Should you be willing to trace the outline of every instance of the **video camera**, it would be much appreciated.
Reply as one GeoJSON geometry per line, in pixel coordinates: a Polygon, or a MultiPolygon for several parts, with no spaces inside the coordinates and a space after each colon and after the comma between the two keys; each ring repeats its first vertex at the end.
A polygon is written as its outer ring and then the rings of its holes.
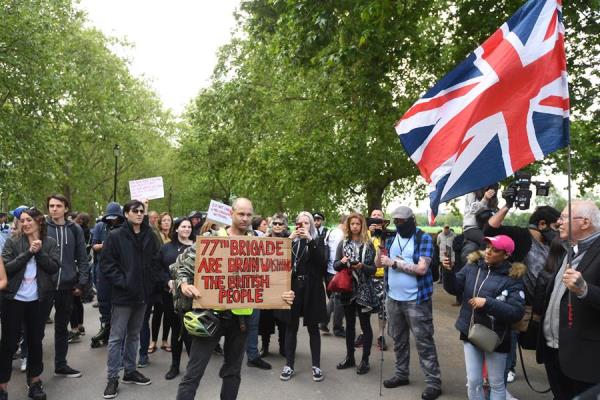
{"type": "Polygon", "coordinates": [[[502,197],[506,200],[508,209],[514,205],[521,210],[525,210],[529,209],[532,195],[532,190],[529,189],[532,184],[536,187],[536,196],[548,196],[551,183],[549,182],[545,182],[531,181],[531,173],[524,171],[517,171],[515,174],[515,180],[509,184],[503,192],[502,197]]]}
{"type": "Polygon", "coordinates": [[[373,231],[373,236],[381,238],[384,237],[384,233],[386,228],[389,223],[389,221],[384,219],[378,218],[367,217],[366,219],[366,223],[367,227],[371,226],[372,225],[381,225],[382,229],[376,229],[374,233],[373,231]]]}

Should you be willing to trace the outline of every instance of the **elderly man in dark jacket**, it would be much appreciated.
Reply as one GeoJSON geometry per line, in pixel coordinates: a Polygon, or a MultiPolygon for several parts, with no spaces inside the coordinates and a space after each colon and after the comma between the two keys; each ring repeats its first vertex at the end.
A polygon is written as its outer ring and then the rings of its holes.
{"type": "Polygon", "coordinates": [[[600,368],[598,368],[598,357],[600,353],[600,209],[591,201],[574,201],[571,208],[570,225],[568,207],[563,210],[558,221],[560,237],[565,241],[570,235],[574,245],[571,259],[565,256],[560,268],[546,290],[545,307],[537,352],[538,362],[544,362],[554,399],[570,399],[600,382],[600,368]]]}
{"type": "Polygon", "coordinates": [[[141,201],[133,200],[124,205],[125,223],[119,228],[110,232],[103,248],[100,267],[102,273],[112,286],[111,300],[112,304],[111,329],[109,338],[107,367],[108,371],[108,383],[104,393],[104,398],[115,398],[118,392],[118,375],[122,360],[124,371],[123,383],[133,383],[139,385],[147,385],[151,383],[149,379],[136,370],[136,357],[145,310],[155,286],[154,277],[159,275],[158,253],[159,246],[145,216],[147,208],[141,201]]]}

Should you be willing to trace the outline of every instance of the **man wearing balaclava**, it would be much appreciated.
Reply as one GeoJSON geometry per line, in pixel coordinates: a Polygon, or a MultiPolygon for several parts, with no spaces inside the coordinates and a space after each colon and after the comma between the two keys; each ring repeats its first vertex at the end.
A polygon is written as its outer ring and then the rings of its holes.
{"type": "Polygon", "coordinates": [[[433,242],[431,236],[417,228],[413,211],[409,207],[400,206],[390,214],[396,229],[396,234],[387,236],[385,246],[387,256],[378,252],[378,265],[384,266],[387,297],[386,306],[388,314],[389,333],[393,340],[396,359],[394,376],[384,381],[384,386],[388,388],[409,385],[409,332],[413,333],[427,386],[422,394],[422,400],[432,400],[441,396],[441,376],[433,334],[432,307],[433,279],[429,266],[433,257],[433,242]]]}

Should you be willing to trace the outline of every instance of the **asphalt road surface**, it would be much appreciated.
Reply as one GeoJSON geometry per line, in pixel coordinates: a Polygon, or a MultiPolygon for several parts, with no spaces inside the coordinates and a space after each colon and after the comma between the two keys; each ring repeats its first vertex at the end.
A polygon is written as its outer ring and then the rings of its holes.
{"type": "MultiPolygon", "coordinates": [[[[239,399],[257,400],[278,399],[292,400],[297,399],[351,399],[356,400],[380,398],[380,371],[384,380],[393,374],[394,357],[390,350],[383,352],[383,363],[381,364],[382,352],[373,346],[370,362],[372,371],[364,375],[358,376],[353,369],[338,371],[335,367],[345,356],[345,340],[331,335],[322,336],[321,365],[325,375],[324,382],[312,382],[307,332],[302,326],[299,333],[296,363],[296,374],[290,381],[282,382],[278,376],[286,361],[276,353],[265,359],[273,365],[273,370],[266,371],[247,367],[244,362],[239,399]]],[[[43,376],[44,387],[49,399],[82,400],[101,399],[106,383],[106,348],[90,349],[90,338],[99,328],[98,311],[86,303],[85,308],[85,325],[87,333],[80,342],[69,345],[68,364],[84,373],[81,378],[66,378],[53,376],[53,325],[47,325],[44,346],[44,357],[45,369],[43,376]]],[[[444,292],[440,285],[435,284],[434,313],[435,339],[442,373],[443,391],[442,399],[466,399],[466,378],[462,343],[454,326],[459,307],[451,306],[454,298],[444,292]]],[[[150,364],[140,371],[154,381],[148,386],[120,384],[118,400],[175,399],[179,377],[169,382],[163,378],[170,365],[170,354],[160,349],[150,356],[150,364]]],[[[410,385],[392,389],[381,388],[381,398],[394,399],[419,399],[425,386],[424,377],[419,365],[418,356],[411,337],[411,368],[410,385]]],[[[213,355],[195,399],[218,399],[221,383],[218,372],[223,360],[221,356],[213,355]]],[[[510,392],[518,399],[552,399],[551,395],[539,395],[530,390],[524,380],[522,369],[518,363],[516,381],[508,386],[510,392]]],[[[536,364],[533,352],[528,351],[524,353],[527,372],[532,383],[538,390],[547,388],[546,376],[542,366],[536,364]]],[[[16,359],[9,389],[9,399],[27,399],[25,375],[19,371],[20,362],[16,359]]],[[[372,319],[375,337],[378,329],[375,314],[372,319]]],[[[360,359],[362,349],[357,349],[356,358],[360,359]]],[[[182,360],[182,368],[187,364],[185,353],[182,360]]],[[[357,323],[357,332],[361,331],[357,323]]],[[[272,341],[277,342],[274,335],[272,341]]]]}

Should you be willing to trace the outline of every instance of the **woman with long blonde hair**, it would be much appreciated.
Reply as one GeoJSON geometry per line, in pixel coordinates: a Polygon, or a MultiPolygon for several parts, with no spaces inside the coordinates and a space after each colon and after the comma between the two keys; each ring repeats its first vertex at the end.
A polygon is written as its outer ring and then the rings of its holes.
{"type": "Polygon", "coordinates": [[[352,276],[352,292],[340,293],[340,301],[343,306],[346,320],[346,343],[347,351],[346,358],[337,365],[337,369],[346,369],[356,366],[354,355],[355,327],[357,313],[363,334],[363,350],[362,359],[356,370],[356,374],[365,374],[370,370],[369,359],[373,336],[370,318],[371,313],[378,310],[375,301],[375,291],[372,278],[376,270],[375,261],[376,251],[369,237],[365,219],[361,214],[353,212],[348,217],[346,221],[345,238],[338,246],[334,269],[340,273],[348,270],[352,276]]]}

